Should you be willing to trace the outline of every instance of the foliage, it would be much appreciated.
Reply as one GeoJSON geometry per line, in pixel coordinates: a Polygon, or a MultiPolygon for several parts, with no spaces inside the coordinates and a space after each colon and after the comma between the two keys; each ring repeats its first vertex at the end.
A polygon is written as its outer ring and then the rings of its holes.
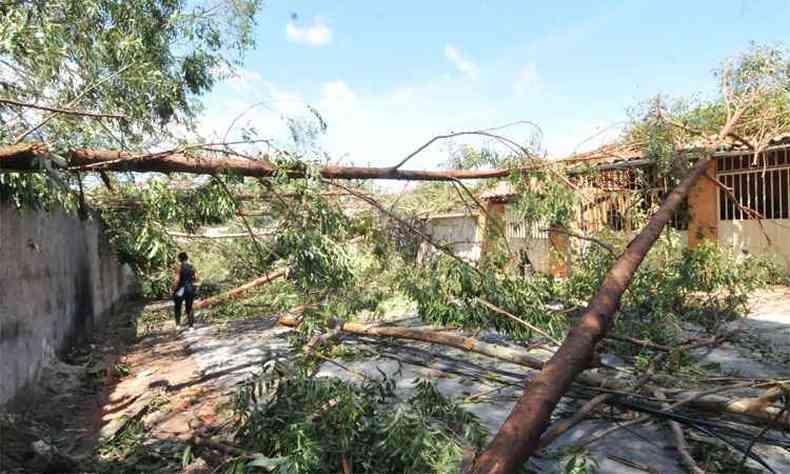
{"type": "Polygon", "coordinates": [[[7,124],[0,132],[0,143],[12,141],[37,125],[42,124],[31,136],[47,142],[56,149],[112,144],[125,147],[142,144],[145,138],[168,133],[164,126],[173,122],[189,124],[199,107],[194,98],[207,91],[239,61],[243,51],[253,45],[252,26],[260,0],[225,0],[218,3],[190,2],[183,0],[59,0],[55,1],[0,2],[0,88],[5,96],[26,103],[122,114],[125,120],[86,120],[81,117],[58,114],[43,124],[44,113],[5,104],[0,105],[0,122],[7,124]]]}
{"type": "Polygon", "coordinates": [[[689,160],[694,158],[692,150],[713,141],[724,127],[732,120],[732,129],[728,139],[732,141],[746,141],[757,150],[767,146],[770,140],[787,132],[790,128],[790,58],[784,45],[773,46],[753,44],[749,49],[726,62],[716,73],[721,83],[721,96],[711,100],[691,100],[659,96],[640,105],[631,111],[632,119],[624,133],[622,141],[640,148],[644,157],[654,161],[653,177],[670,176],[677,180],[684,175],[689,160]],[[687,150],[684,154],[677,153],[682,149],[687,150]]]}
{"type": "Polygon", "coordinates": [[[474,147],[470,145],[464,145],[459,147],[452,149],[446,167],[450,169],[462,169],[501,168],[508,168],[517,164],[518,156],[511,153],[503,153],[496,149],[491,147],[474,147]]]}
{"type": "Polygon", "coordinates": [[[17,208],[41,209],[47,211],[54,209],[62,209],[68,212],[76,210],[78,206],[78,198],[72,190],[46,173],[0,173],[0,202],[9,202],[17,208]]]}
{"type": "Polygon", "coordinates": [[[506,316],[493,311],[479,300],[483,299],[554,335],[560,335],[567,327],[567,322],[561,317],[551,314],[545,306],[554,300],[554,281],[549,277],[539,275],[529,278],[519,278],[493,272],[477,273],[471,266],[442,255],[416,269],[405,268],[401,277],[400,288],[417,302],[420,317],[429,322],[444,326],[483,328],[492,328],[522,340],[529,340],[534,335],[530,329],[506,316]]]}
{"type": "MultiPolygon", "coordinates": [[[[635,275],[628,290],[622,298],[620,312],[624,316],[616,319],[616,332],[662,344],[673,345],[684,333],[682,322],[694,322],[713,329],[726,321],[746,314],[749,295],[756,289],[777,282],[778,270],[766,258],[745,256],[740,257],[712,242],[705,242],[694,249],[688,249],[681,245],[676,231],[668,231],[654,247],[635,275]]],[[[583,306],[594,295],[613,259],[610,254],[596,245],[590,245],[573,255],[572,264],[574,271],[561,285],[559,294],[562,299],[583,306]]]]}
{"type": "Polygon", "coordinates": [[[322,194],[324,188],[316,178],[293,180],[283,175],[276,178],[272,184],[280,189],[289,189],[294,196],[288,203],[282,202],[273,206],[273,214],[282,216],[282,221],[272,245],[278,258],[288,260],[288,276],[301,291],[329,288],[336,289],[350,285],[354,279],[349,264],[349,258],[341,242],[349,238],[350,221],[340,208],[330,204],[322,194]]]}
{"type": "Polygon", "coordinates": [[[367,473],[438,472],[457,472],[464,447],[480,447],[487,434],[475,417],[445,398],[429,382],[415,381],[414,394],[405,400],[396,392],[394,380],[366,378],[358,384],[327,377],[310,377],[300,369],[269,362],[260,378],[240,391],[235,398],[235,411],[238,416],[237,441],[248,450],[261,453],[260,463],[266,458],[277,473],[337,473],[343,458],[352,461],[355,472],[367,473]]]}
{"type": "Polygon", "coordinates": [[[600,466],[597,460],[584,448],[580,448],[574,445],[567,445],[551,453],[550,457],[559,459],[563,474],[593,474],[597,473],[600,466]]]}
{"type": "MultiPolygon", "coordinates": [[[[461,209],[474,207],[474,203],[469,200],[468,195],[452,183],[434,182],[423,182],[392,196],[384,196],[382,203],[386,205],[391,209],[397,210],[399,214],[405,216],[410,220],[409,216],[420,217],[457,211],[461,209]]],[[[474,193],[478,190],[477,185],[466,186],[474,193]]]]}
{"type": "Polygon", "coordinates": [[[315,232],[305,233],[292,230],[278,236],[278,243],[287,248],[289,257],[288,261],[289,267],[288,277],[296,283],[297,287],[303,291],[314,290],[324,288],[339,288],[349,285],[353,279],[353,275],[349,267],[349,260],[347,255],[337,243],[323,234],[315,232]]]}
{"type": "Polygon", "coordinates": [[[126,184],[118,187],[114,193],[96,196],[98,201],[104,203],[101,215],[106,226],[108,238],[115,248],[121,261],[129,264],[141,279],[143,296],[162,296],[169,292],[172,281],[172,268],[175,264],[178,245],[168,231],[174,227],[187,231],[192,231],[200,226],[221,223],[235,215],[237,205],[226,195],[218,178],[214,178],[198,187],[181,189],[172,186],[166,181],[153,179],[140,186],[126,184]]]}
{"type": "Polygon", "coordinates": [[[553,225],[567,225],[574,216],[577,203],[577,197],[573,189],[569,187],[565,169],[556,168],[551,170],[538,170],[527,175],[513,174],[510,180],[515,189],[514,191],[520,197],[514,202],[513,210],[517,216],[525,219],[528,225],[547,227],[553,225]]]}

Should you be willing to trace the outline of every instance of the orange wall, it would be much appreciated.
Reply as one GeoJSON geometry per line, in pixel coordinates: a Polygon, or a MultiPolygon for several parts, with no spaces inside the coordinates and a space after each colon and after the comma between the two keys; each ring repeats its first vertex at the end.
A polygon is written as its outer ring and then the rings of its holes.
{"type": "MultiPolygon", "coordinates": [[[[688,196],[688,201],[690,216],[688,231],[688,248],[694,248],[702,241],[708,239],[718,241],[718,230],[719,218],[717,185],[704,175],[695,184],[688,196]]],[[[712,177],[716,177],[716,161],[712,160],[708,163],[706,174],[712,177]]]]}

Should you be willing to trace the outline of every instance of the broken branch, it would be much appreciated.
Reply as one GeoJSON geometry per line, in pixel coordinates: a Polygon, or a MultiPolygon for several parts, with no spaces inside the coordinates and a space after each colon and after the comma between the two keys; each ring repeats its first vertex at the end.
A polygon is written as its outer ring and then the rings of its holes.
{"type": "Polygon", "coordinates": [[[286,272],[283,270],[273,272],[251,281],[239,287],[216,296],[200,300],[193,305],[193,309],[204,309],[224,303],[231,300],[236,299],[242,296],[251,289],[262,286],[285,276],[286,272]]]}
{"type": "Polygon", "coordinates": [[[124,115],[120,114],[102,113],[83,111],[55,107],[22,102],[6,98],[0,98],[0,103],[21,107],[47,111],[59,114],[83,116],[94,118],[108,118],[124,120],[128,118],[124,115]]]}

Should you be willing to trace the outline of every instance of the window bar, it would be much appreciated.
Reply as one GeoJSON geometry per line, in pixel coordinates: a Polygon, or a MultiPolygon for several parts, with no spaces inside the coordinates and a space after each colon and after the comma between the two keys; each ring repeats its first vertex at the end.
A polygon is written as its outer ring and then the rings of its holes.
{"type": "MultiPolygon", "coordinates": [[[[750,173],[750,180],[751,190],[750,194],[751,204],[750,208],[758,213],[760,212],[759,205],[760,207],[759,196],[759,187],[758,174],[753,172],[754,173],[750,173]]],[[[755,215],[753,213],[749,213],[751,219],[755,218],[755,215]]]]}
{"type": "Polygon", "coordinates": [[[764,175],[764,180],[767,181],[767,185],[764,184],[764,193],[766,196],[766,201],[764,215],[767,219],[773,218],[773,198],[772,194],[773,188],[773,174],[771,171],[767,171],[764,175]]]}
{"type": "MultiPolygon", "coordinates": [[[[724,190],[720,188],[719,190],[721,211],[720,216],[721,220],[729,220],[728,211],[729,213],[729,200],[724,190]]],[[[726,187],[729,176],[726,175],[721,177],[723,183],[726,187]]]]}
{"type": "Polygon", "coordinates": [[[781,218],[787,218],[788,207],[788,203],[786,201],[788,182],[787,177],[788,173],[788,169],[781,169],[780,172],[780,184],[779,188],[780,204],[780,214],[781,218]]]}
{"type": "Polygon", "coordinates": [[[783,218],[783,200],[782,193],[782,178],[783,170],[777,170],[776,173],[776,184],[775,182],[777,204],[777,213],[775,214],[776,218],[783,218]]]}
{"type": "MultiPolygon", "coordinates": [[[[736,202],[740,205],[743,201],[743,197],[745,194],[745,183],[744,176],[741,172],[735,177],[739,185],[739,192],[736,196],[736,202]]],[[[737,206],[736,213],[737,217],[736,220],[742,220],[742,208],[739,206],[737,206]]]]}
{"type": "Polygon", "coordinates": [[[772,218],[776,219],[781,217],[781,213],[780,209],[781,199],[779,195],[780,193],[780,184],[779,179],[780,171],[776,170],[771,170],[772,200],[772,218]]]}
{"type": "Polygon", "coordinates": [[[776,194],[778,201],[778,212],[776,215],[777,218],[784,218],[784,206],[783,199],[782,180],[783,182],[782,175],[784,174],[784,170],[776,170],[776,194]]]}
{"type": "MultiPolygon", "coordinates": [[[[746,178],[746,204],[745,204],[748,209],[753,209],[752,204],[752,194],[754,191],[754,181],[752,181],[752,173],[743,173],[746,178]]],[[[748,219],[750,215],[748,211],[744,211],[745,216],[744,219],[748,219]]]]}
{"type": "Polygon", "coordinates": [[[741,191],[739,195],[737,201],[739,205],[738,208],[738,219],[743,221],[744,217],[744,212],[742,206],[746,204],[748,200],[748,181],[745,174],[742,173],[737,176],[741,184],[741,191]]]}
{"type": "MultiPolygon", "coordinates": [[[[725,200],[726,204],[727,220],[734,220],[734,213],[733,202],[732,198],[728,195],[725,200]]],[[[725,183],[729,189],[733,190],[733,196],[735,196],[734,191],[734,180],[732,175],[727,175],[725,183]]]]}
{"type": "Polygon", "coordinates": [[[780,186],[782,194],[782,217],[787,219],[789,210],[788,207],[789,203],[788,200],[788,193],[790,190],[790,183],[788,179],[790,176],[790,169],[785,168],[781,175],[784,186],[780,186]]]}
{"type": "Polygon", "coordinates": [[[768,216],[768,203],[766,200],[768,197],[768,193],[765,192],[765,184],[766,176],[769,174],[761,171],[759,175],[760,177],[760,181],[762,181],[763,189],[763,208],[761,213],[767,220],[768,216]]]}
{"type": "MultiPolygon", "coordinates": [[[[739,202],[741,194],[740,179],[740,175],[730,175],[733,181],[733,186],[734,200],[739,202]]],[[[738,211],[733,206],[732,211],[732,220],[738,220],[737,213],[738,211]]]]}
{"type": "MultiPolygon", "coordinates": [[[[756,206],[755,201],[755,188],[754,173],[746,173],[747,185],[748,192],[747,195],[747,202],[746,207],[749,209],[755,209],[756,206]]],[[[752,214],[748,210],[744,212],[745,214],[745,219],[752,219],[752,214]]]]}
{"type": "MultiPolygon", "coordinates": [[[[719,194],[719,220],[722,221],[727,219],[727,201],[724,200],[724,190],[720,187],[718,188],[719,194]]],[[[727,176],[723,176],[718,180],[720,181],[722,180],[727,181],[727,176]]]]}
{"type": "Polygon", "coordinates": [[[784,211],[785,207],[784,198],[784,191],[782,188],[783,177],[786,170],[777,170],[776,173],[776,195],[779,200],[779,211],[775,216],[780,219],[784,217],[784,211]]]}

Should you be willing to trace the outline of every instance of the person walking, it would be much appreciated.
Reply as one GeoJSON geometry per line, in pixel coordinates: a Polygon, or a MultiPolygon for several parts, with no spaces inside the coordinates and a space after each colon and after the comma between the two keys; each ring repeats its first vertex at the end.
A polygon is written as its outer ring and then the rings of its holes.
{"type": "Polygon", "coordinates": [[[173,295],[175,307],[175,318],[177,328],[181,323],[181,314],[182,304],[184,304],[188,324],[191,329],[194,325],[194,319],[192,306],[196,295],[196,289],[197,275],[193,267],[188,261],[189,257],[185,251],[178,254],[180,265],[174,276],[173,289],[173,295]]]}

